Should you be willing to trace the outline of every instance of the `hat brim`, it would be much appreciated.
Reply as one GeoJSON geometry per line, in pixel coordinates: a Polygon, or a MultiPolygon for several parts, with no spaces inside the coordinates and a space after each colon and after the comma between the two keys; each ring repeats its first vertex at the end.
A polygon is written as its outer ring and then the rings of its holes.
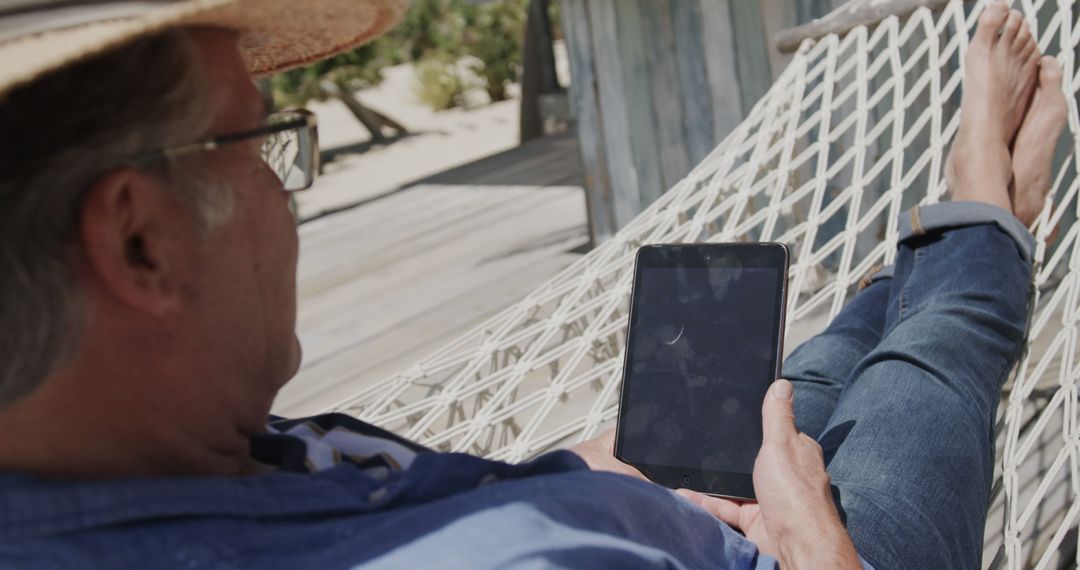
{"type": "Polygon", "coordinates": [[[183,26],[211,26],[238,31],[238,45],[252,75],[264,75],[311,63],[362,44],[380,35],[398,23],[408,9],[408,0],[183,0],[155,7],[136,16],[95,21],[0,42],[0,96],[19,85],[27,83],[42,75],[164,29],[183,26]]]}

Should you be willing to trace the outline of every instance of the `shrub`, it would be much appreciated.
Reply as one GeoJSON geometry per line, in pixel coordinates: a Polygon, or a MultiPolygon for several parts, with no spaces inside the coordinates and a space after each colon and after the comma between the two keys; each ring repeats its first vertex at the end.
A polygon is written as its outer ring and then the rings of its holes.
{"type": "Polygon", "coordinates": [[[277,104],[287,106],[303,105],[311,99],[321,100],[325,96],[318,87],[322,80],[328,79],[348,90],[356,90],[379,84],[383,67],[408,62],[417,62],[417,82],[425,85],[416,89],[419,98],[438,110],[457,102],[464,88],[461,71],[451,64],[471,55],[482,61],[473,71],[481,77],[492,101],[506,98],[506,85],[518,78],[528,0],[501,0],[476,6],[464,0],[414,0],[412,7],[401,24],[386,35],[354,50],[274,77],[272,83],[277,104]]]}
{"type": "Polygon", "coordinates": [[[382,80],[381,71],[383,67],[401,62],[393,60],[394,50],[387,50],[384,44],[388,37],[383,37],[373,42],[306,67],[295,69],[271,77],[275,103],[279,106],[302,106],[311,100],[323,100],[325,95],[319,87],[320,80],[328,79],[345,89],[354,91],[376,85],[382,80]]]}
{"type": "Polygon", "coordinates": [[[493,102],[506,99],[506,87],[508,83],[514,82],[519,78],[527,4],[527,0],[506,0],[477,7],[474,26],[470,28],[467,41],[467,52],[484,63],[474,71],[485,80],[487,92],[493,102]]]}
{"type": "Polygon", "coordinates": [[[417,99],[436,111],[446,110],[459,104],[466,88],[464,82],[454,62],[433,58],[428,58],[423,60],[416,66],[413,90],[417,99]]]}

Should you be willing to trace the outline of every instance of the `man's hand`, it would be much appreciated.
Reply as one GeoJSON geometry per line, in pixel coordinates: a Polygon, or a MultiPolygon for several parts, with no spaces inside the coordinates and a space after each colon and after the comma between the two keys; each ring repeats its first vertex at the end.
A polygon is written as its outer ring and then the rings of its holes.
{"type": "MultiPolygon", "coordinates": [[[[764,553],[777,558],[784,569],[817,568],[855,569],[861,567],[855,550],[834,506],[820,444],[796,430],[794,421],[792,385],[786,380],[777,380],[770,389],[763,405],[763,443],[754,467],[754,485],[759,502],[743,502],[713,497],[682,488],[676,492],[741,532],[764,553]]],[[[582,457],[591,469],[614,472],[647,480],[638,470],[614,458],[614,430],[609,429],[596,438],[575,445],[569,449],[582,457]]]]}
{"type": "Polygon", "coordinates": [[[608,471],[630,476],[644,480],[648,480],[641,472],[627,464],[620,461],[614,457],[615,430],[612,428],[605,431],[595,438],[579,443],[568,449],[580,456],[593,471],[608,471]]]}
{"type": "Polygon", "coordinates": [[[684,490],[678,492],[732,526],[739,529],[765,553],[776,557],[785,569],[810,568],[861,568],[855,549],[838,515],[831,495],[829,475],[825,469],[821,447],[815,440],[797,431],[794,421],[792,385],[786,380],[779,380],[770,388],[763,405],[763,443],[755,464],[753,476],[758,503],[745,503],[712,497],[684,490]]]}

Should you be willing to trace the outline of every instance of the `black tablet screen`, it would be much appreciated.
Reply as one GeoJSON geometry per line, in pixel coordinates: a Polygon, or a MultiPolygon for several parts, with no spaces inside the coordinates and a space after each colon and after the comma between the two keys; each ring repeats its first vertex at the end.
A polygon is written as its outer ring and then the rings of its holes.
{"type": "Polygon", "coordinates": [[[761,403],[776,370],[781,269],[775,267],[638,267],[632,308],[619,439],[624,461],[634,463],[727,472],[750,473],[761,443],[761,403]]]}

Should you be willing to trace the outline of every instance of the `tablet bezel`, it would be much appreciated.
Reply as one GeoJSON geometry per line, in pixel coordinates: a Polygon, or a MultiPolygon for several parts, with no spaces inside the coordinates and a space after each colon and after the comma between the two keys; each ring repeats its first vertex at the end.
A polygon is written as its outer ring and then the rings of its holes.
{"type": "Polygon", "coordinates": [[[620,412],[616,427],[615,458],[636,468],[652,481],[671,489],[686,488],[711,495],[744,500],[756,500],[751,473],[703,470],[695,467],[665,466],[637,463],[624,459],[620,432],[626,395],[625,386],[633,343],[631,327],[634,321],[634,309],[638,301],[638,286],[642,269],[683,267],[692,268],[754,267],[780,269],[782,277],[774,305],[779,316],[774,332],[774,372],[769,384],[780,377],[786,316],[787,282],[789,255],[787,245],[775,242],[743,242],[739,243],[678,244],[660,244],[643,246],[637,250],[626,334],[626,347],[619,398],[620,412]]]}

